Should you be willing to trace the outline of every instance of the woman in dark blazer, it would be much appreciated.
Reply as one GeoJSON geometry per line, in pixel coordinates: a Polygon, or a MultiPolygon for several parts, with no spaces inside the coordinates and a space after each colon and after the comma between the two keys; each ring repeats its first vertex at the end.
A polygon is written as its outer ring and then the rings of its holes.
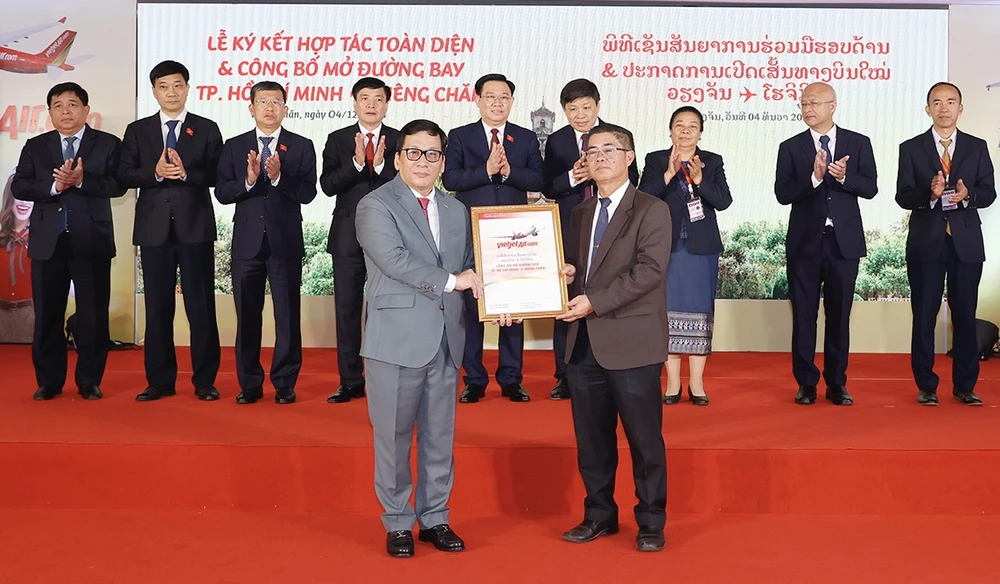
{"type": "Polygon", "coordinates": [[[724,170],[722,156],[697,148],[703,130],[704,118],[697,108],[684,105],[671,115],[670,126],[671,149],[653,152],[647,155],[639,189],[662,199],[669,204],[672,220],[673,242],[667,277],[667,292],[670,351],[667,363],[667,389],[663,400],[665,404],[677,404],[681,397],[681,354],[689,355],[690,376],[687,396],[694,405],[707,405],[709,401],[704,388],[703,375],[707,357],[710,353],[714,318],[714,302],[718,279],[719,255],[723,247],[715,213],[730,207],[732,200],[724,170]]]}

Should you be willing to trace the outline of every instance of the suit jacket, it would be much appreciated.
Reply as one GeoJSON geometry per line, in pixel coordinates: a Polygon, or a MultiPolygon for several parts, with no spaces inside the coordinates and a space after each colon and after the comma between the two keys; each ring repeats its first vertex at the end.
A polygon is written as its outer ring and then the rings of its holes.
{"type": "Polygon", "coordinates": [[[71,187],[56,196],[51,195],[53,169],[64,163],[60,134],[54,130],[28,140],[22,150],[11,186],[14,198],[35,202],[30,218],[31,231],[28,253],[32,260],[46,260],[51,258],[61,232],[63,207],[66,207],[70,241],[75,259],[109,259],[116,255],[110,199],[123,196],[127,189],[117,181],[122,142],[114,135],[91,128],[88,124],[80,141],[76,156],[83,159],[84,176],[81,188],[71,187]]]}
{"type": "Polygon", "coordinates": [[[428,223],[414,194],[401,177],[397,177],[361,199],[356,210],[356,228],[364,253],[368,273],[366,329],[360,353],[363,357],[411,368],[421,367],[429,363],[441,348],[442,335],[446,335],[452,365],[457,369],[463,361],[465,337],[463,294],[443,292],[450,276],[475,266],[468,212],[462,203],[439,190],[434,191],[440,222],[440,249],[435,245],[428,223]]]}
{"type": "Polygon", "coordinates": [[[260,151],[255,129],[225,141],[218,169],[218,183],[214,195],[223,204],[236,204],[233,229],[232,258],[237,259],[253,259],[258,253],[266,230],[272,257],[283,259],[301,258],[304,254],[301,205],[311,202],[316,197],[316,157],[313,143],[308,139],[282,127],[277,144],[273,144],[272,151],[280,156],[281,168],[279,185],[275,187],[263,172],[250,190],[246,189],[247,167],[246,156],[251,150],[260,151]]]}
{"type": "MultiPolygon", "coordinates": [[[[726,179],[722,156],[696,148],[696,152],[703,164],[702,172],[703,176],[701,186],[695,186],[695,196],[700,197],[705,217],[700,221],[687,224],[687,240],[690,251],[695,254],[706,255],[721,253],[724,249],[717,221],[717,211],[726,210],[733,202],[726,179]]],[[[639,190],[648,193],[665,201],[670,208],[672,221],[673,245],[679,240],[682,219],[689,216],[687,205],[687,196],[683,199],[675,195],[663,180],[673,148],[649,153],[646,158],[639,190]]]]}
{"type": "MultiPolygon", "coordinates": [[[[640,191],[630,185],[610,221],[588,276],[591,231],[598,200],[596,196],[577,206],[572,215],[572,242],[566,262],[577,267],[577,274],[570,288],[570,298],[586,293],[595,311],[586,317],[592,351],[599,364],[606,369],[617,370],[628,369],[666,361],[668,346],[666,275],[671,247],[671,220],[669,207],[661,200],[640,191]]],[[[579,321],[570,323],[567,339],[566,360],[570,361],[577,337],[579,321]]]]}
{"type": "MultiPolygon", "coordinates": [[[[571,230],[571,217],[573,209],[584,199],[586,183],[581,183],[571,188],[568,174],[581,155],[573,126],[567,125],[549,136],[546,144],[543,164],[544,174],[544,183],[542,191],[545,197],[556,201],[559,206],[560,219],[564,245],[568,242],[571,230]]],[[[632,185],[639,184],[639,171],[635,160],[629,168],[629,179],[632,185]]],[[[598,189],[594,185],[592,191],[595,195],[598,189]]],[[[599,119],[598,124],[603,122],[599,119]]]]}
{"type": "Polygon", "coordinates": [[[791,206],[786,243],[786,258],[791,259],[798,257],[813,257],[821,253],[822,239],[826,218],[832,218],[835,228],[835,236],[841,252],[845,259],[857,259],[865,256],[867,252],[858,198],[872,199],[878,191],[876,165],[870,140],[865,136],[837,126],[837,137],[833,156],[836,161],[849,154],[848,167],[843,185],[827,175],[818,187],[812,187],[813,165],[816,149],[809,129],[781,143],[778,154],[775,185],[774,190],[779,203],[791,206]]]}
{"type": "Polygon", "coordinates": [[[181,127],[176,149],[183,162],[187,176],[185,181],[173,179],[155,180],[155,169],[164,147],[164,142],[160,114],[156,114],[133,122],[126,128],[123,141],[119,180],[125,187],[138,189],[133,235],[133,245],[163,245],[167,240],[171,219],[175,217],[174,230],[178,241],[182,243],[200,243],[217,239],[214,213],[209,188],[216,186],[216,176],[223,143],[218,126],[210,120],[188,112],[181,127]]]}
{"type": "Polygon", "coordinates": [[[327,251],[334,255],[360,255],[362,251],[356,235],[354,213],[358,203],[368,193],[392,180],[397,174],[393,159],[398,131],[383,124],[380,135],[385,138],[386,149],[384,165],[381,172],[372,176],[366,167],[358,172],[353,161],[355,150],[355,136],[361,129],[357,123],[329,134],[323,153],[323,166],[320,182],[323,192],[328,196],[337,196],[328,242],[327,251]]]}
{"type": "Polygon", "coordinates": [[[931,181],[938,172],[943,170],[931,129],[900,144],[896,199],[898,206],[911,211],[906,251],[907,261],[930,261],[938,258],[944,247],[946,223],[950,221],[951,232],[957,255],[964,262],[985,262],[985,250],[978,209],[990,206],[996,198],[994,171],[986,141],[958,130],[947,188],[954,188],[960,178],[969,191],[968,206],[959,203],[958,208],[945,212],[940,201],[931,209],[931,181]]]}
{"type": "Polygon", "coordinates": [[[507,180],[503,181],[500,174],[491,176],[486,173],[486,162],[490,153],[490,147],[482,120],[454,129],[449,134],[444,172],[442,179],[445,188],[456,193],[457,197],[466,207],[527,204],[527,191],[541,191],[544,183],[542,162],[539,143],[534,133],[507,121],[504,135],[499,136],[511,168],[507,180]]]}

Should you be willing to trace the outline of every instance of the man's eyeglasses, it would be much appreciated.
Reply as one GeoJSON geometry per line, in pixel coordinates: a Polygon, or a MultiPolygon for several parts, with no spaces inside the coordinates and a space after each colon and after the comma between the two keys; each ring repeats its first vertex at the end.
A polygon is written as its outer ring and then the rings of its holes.
{"type": "Polygon", "coordinates": [[[408,148],[403,151],[406,157],[410,161],[418,161],[423,156],[430,163],[436,163],[441,159],[444,153],[438,150],[422,150],[415,148],[408,148]]]}
{"type": "Polygon", "coordinates": [[[501,95],[487,94],[482,96],[482,99],[488,103],[492,103],[499,102],[503,104],[507,104],[511,102],[513,96],[509,95],[501,95]]]}
{"type": "Polygon", "coordinates": [[[618,147],[609,146],[602,148],[590,148],[585,152],[587,158],[592,160],[602,156],[606,159],[613,157],[617,151],[628,152],[630,149],[618,147]]]}
{"type": "Polygon", "coordinates": [[[259,107],[266,108],[264,107],[273,106],[277,108],[286,105],[283,101],[275,99],[257,99],[254,103],[259,107]]]}
{"type": "Polygon", "coordinates": [[[835,100],[828,100],[826,101],[817,101],[801,102],[796,106],[801,110],[811,109],[814,110],[820,105],[824,104],[833,103],[835,100]]]}

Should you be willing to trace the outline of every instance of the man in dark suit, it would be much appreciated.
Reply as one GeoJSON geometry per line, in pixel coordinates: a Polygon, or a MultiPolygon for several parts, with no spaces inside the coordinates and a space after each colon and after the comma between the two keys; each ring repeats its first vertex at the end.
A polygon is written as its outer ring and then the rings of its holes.
{"type": "Polygon", "coordinates": [[[173,335],[178,267],[180,271],[184,306],[191,332],[190,344],[195,394],[202,401],[218,400],[219,394],[214,385],[220,362],[220,343],[215,308],[215,219],[209,188],[214,187],[222,143],[221,133],[215,122],[186,111],[190,74],[184,65],[175,61],[164,61],[155,66],[149,74],[153,94],[160,106],[160,112],[129,124],[125,132],[119,178],[125,187],[138,189],[132,244],[139,245],[144,284],[146,324],[144,362],[148,386],[136,396],[136,401],[153,401],[176,394],[177,365],[173,335]]]}
{"type": "Polygon", "coordinates": [[[340,403],[364,396],[365,383],[360,352],[362,336],[361,317],[365,283],[367,275],[363,253],[356,233],[354,212],[361,198],[394,178],[397,171],[392,161],[385,158],[387,144],[391,152],[395,147],[397,131],[382,124],[392,92],[382,80],[367,76],[356,82],[351,90],[359,122],[329,134],[323,154],[323,169],[320,179],[321,188],[327,196],[337,196],[327,249],[333,259],[338,367],[340,386],[327,400],[331,403],[340,403]]]}
{"type": "Polygon", "coordinates": [[[794,402],[805,405],[815,404],[820,372],[814,363],[816,344],[818,305],[822,291],[826,319],[823,377],[826,383],[826,398],[836,405],[852,406],[853,400],[846,388],[850,335],[849,326],[859,259],[867,254],[858,198],[872,199],[877,193],[877,172],[870,140],[865,136],[836,126],[832,119],[837,106],[834,88],[824,83],[813,83],[803,91],[800,106],[808,130],[781,143],[777,159],[775,193],[779,203],[792,206],[786,239],[787,276],[793,315],[792,356],[793,374],[799,386],[794,402]]]}
{"type": "MultiPolygon", "coordinates": [[[[476,103],[482,116],[479,121],[452,130],[449,135],[443,181],[444,188],[457,193],[457,198],[468,208],[479,206],[518,205],[527,203],[527,191],[541,191],[543,184],[543,168],[539,144],[534,132],[508,122],[515,86],[504,75],[488,73],[475,83],[476,103]]],[[[477,301],[470,292],[466,292],[466,344],[464,362],[466,386],[460,397],[461,403],[473,403],[484,397],[489,378],[482,361],[484,325],[479,321],[477,301]]],[[[527,402],[531,398],[522,385],[523,345],[523,323],[500,328],[499,335],[499,363],[495,376],[503,397],[516,402],[527,402]]]]}
{"type": "Polygon", "coordinates": [[[572,408],[580,471],[586,490],[584,522],[562,535],[570,542],[581,543],[618,532],[618,509],[613,497],[618,456],[617,420],[620,415],[632,455],[635,489],[639,502],[634,511],[639,528],[636,542],[638,551],[658,551],[665,547],[666,460],[662,429],[660,375],[668,350],[666,273],[671,249],[671,219],[668,205],[661,200],[637,190],[628,180],[628,168],[635,159],[633,136],[627,129],[603,123],[592,129],[586,156],[599,194],[579,205],[573,212],[570,251],[564,271],[571,286],[569,311],[556,318],[570,323],[567,340],[567,370],[573,394],[572,408]]]}
{"type": "Polygon", "coordinates": [[[39,387],[33,397],[37,400],[49,400],[62,393],[67,373],[67,347],[64,333],[65,313],[71,279],[75,286],[76,320],[74,335],[79,350],[74,380],[83,399],[94,400],[103,397],[99,386],[103,378],[110,341],[109,333],[110,273],[112,258],[116,255],[110,199],[122,196],[126,190],[117,180],[121,143],[116,136],[91,128],[86,122],[90,111],[88,93],[76,83],[60,83],[50,89],[47,96],[49,114],[54,130],[28,140],[22,150],[11,186],[15,198],[35,202],[30,216],[31,240],[28,253],[31,263],[32,298],[36,313],[32,346],[32,359],[39,387]]]}
{"type": "Polygon", "coordinates": [[[249,110],[256,122],[256,128],[226,141],[219,164],[216,197],[223,204],[236,204],[232,248],[232,277],[237,316],[236,355],[237,375],[241,390],[237,398],[238,404],[254,403],[263,397],[264,372],[260,362],[262,318],[266,280],[270,283],[276,329],[276,337],[270,373],[271,380],[276,390],[275,403],[292,404],[296,398],[294,387],[301,367],[302,357],[300,291],[304,250],[301,205],[311,202],[316,196],[316,156],[312,141],[280,127],[287,112],[284,86],[272,81],[262,81],[252,86],[249,110]]]}
{"type": "Polygon", "coordinates": [[[911,345],[911,364],[918,391],[918,403],[931,406],[938,405],[937,389],[939,378],[933,371],[935,322],[947,278],[947,298],[953,329],[952,396],[964,405],[981,406],[983,401],[973,392],[980,368],[975,325],[978,291],[986,252],[978,209],[989,207],[996,198],[994,171],[986,141],[957,130],[957,121],[963,110],[961,93],[957,86],[941,81],[929,89],[925,111],[934,123],[928,131],[900,144],[896,199],[900,207],[911,211],[906,248],[907,271],[910,288],[913,319],[911,345]]]}
{"type": "MultiPolygon", "coordinates": [[[[598,123],[603,123],[598,117],[600,102],[600,94],[595,84],[588,79],[575,79],[566,84],[560,93],[560,102],[569,124],[549,136],[545,150],[543,196],[558,203],[565,256],[570,252],[566,247],[570,237],[572,212],[576,205],[595,195],[595,188],[584,153],[587,149],[591,129],[598,123]]],[[[568,323],[556,320],[553,329],[553,346],[555,357],[555,376],[558,384],[549,392],[552,400],[570,399],[570,393],[566,377],[565,349],[568,323]]],[[[634,160],[629,167],[629,180],[634,185],[638,184],[639,176],[637,165],[634,160]]]]}

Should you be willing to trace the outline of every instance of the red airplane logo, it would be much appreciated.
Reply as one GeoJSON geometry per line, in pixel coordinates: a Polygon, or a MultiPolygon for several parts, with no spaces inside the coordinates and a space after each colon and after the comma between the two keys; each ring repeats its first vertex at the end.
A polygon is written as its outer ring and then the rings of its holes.
{"type": "Polygon", "coordinates": [[[21,39],[26,38],[33,33],[66,23],[65,17],[54,23],[8,33],[0,33],[0,70],[14,73],[31,74],[49,73],[50,77],[57,77],[64,71],[74,71],[74,66],[66,61],[76,36],[77,31],[65,30],[41,52],[31,53],[14,49],[9,45],[18,43],[21,39]]]}
{"type": "Polygon", "coordinates": [[[499,236],[498,238],[504,239],[515,240],[524,239],[530,236],[538,236],[538,230],[535,226],[531,226],[530,228],[523,232],[517,231],[512,231],[512,234],[509,236],[499,236]]]}

